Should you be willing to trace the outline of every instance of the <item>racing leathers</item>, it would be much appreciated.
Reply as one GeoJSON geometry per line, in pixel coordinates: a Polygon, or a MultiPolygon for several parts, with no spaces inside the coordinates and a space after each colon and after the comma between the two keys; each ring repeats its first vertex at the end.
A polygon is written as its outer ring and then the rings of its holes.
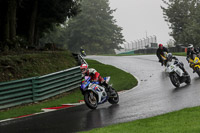
{"type": "Polygon", "coordinates": [[[167,52],[168,54],[168,49],[165,47],[161,47],[163,48],[158,48],[156,54],[159,60],[159,62],[161,62],[163,66],[163,60],[161,56],[161,55],[164,56],[164,52],[167,52]]]}
{"type": "Polygon", "coordinates": [[[99,73],[93,68],[89,68],[88,70],[87,68],[87,72],[86,70],[85,76],[90,76],[91,80],[91,81],[98,82],[99,82],[100,85],[105,86],[105,88],[106,92],[110,92],[111,96],[114,95],[115,95],[115,93],[109,86],[105,81],[100,75],[100,73],[99,73]]]}
{"type": "Polygon", "coordinates": [[[187,60],[188,62],[190,58],[191,59],[194,60],[195,56],[195,54],[196,56],[198,52],[197,49],[191,48],[193,49],[188,49],[187,52],[187,60]]]}
{"type": "Polygon", "coordinates": [[[104,82],[104,80],[97,71],[93,68],[89,68],[88,70],[87,68],[86,75],[86,76],[90,76],[91,80],[92,81],[93,81],[97,82],[97,80],[100,84],[104,82]]]}

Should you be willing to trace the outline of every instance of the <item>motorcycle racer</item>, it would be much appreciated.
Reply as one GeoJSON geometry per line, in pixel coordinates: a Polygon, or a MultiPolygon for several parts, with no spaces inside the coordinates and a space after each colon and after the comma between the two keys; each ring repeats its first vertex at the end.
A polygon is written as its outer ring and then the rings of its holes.
{"type": "Polygon", "coordinates": [[[191,59],[194,60],[194,56],[197,54],[197,50],[194,48],[192,44],[190,44],[187,49],[187,60],[188,62],[190,58],[191,59]]]}
{"type": "Polygon", "coordinates": [[[169,73],[169,76],[172,83],[175,87],[179,87],[181,83],[185,82],[186,84],[190,84],[191,80],[189,75],[187,71],[185,70],[184,65],[181,61],[177,60],[179,59],[177,58],[170,53],[168,53],[167,56],[167,60],[168,60],[165,70],[165,72],[169,73]]]}
{"type": "Polygon", "coordinates": [[[161,55],[164,56],[164,52],[167,52],[168,54],[168,49],[167,48],[162,45],[164,44],[159,44],[159,47],[156,52],[157,58],[158,56],[159,61],[163,67],[164,62],[161,56],[161,55]]]}
{"type": "Polygon", "coordinates": [[[82,56],[86,56],[85,50],[81,47],[80,49],[80,53],[82,56]]]}
{"type": "MultiPolygon", "coordinates": [[[[195,73],[196,69],[195,68],[195,63],[194,62],[195,58],[199,59],[199,52],[196,48],[195,50],[194,46],[191,44],[190,43],[187,49],[187,55],[186,60],[189,61],[187,62],[191,64],[189,66],[193,69],[193,73],[195,73]]],[[[198,63],[197,64],[198,66],[198,63]]]]}
{"type": "Polygon", "coordinates": [[[110,88],[103,78],[99,75],[101,74],[99,73],[93,68],[88,68],[87,64],[82,64],[80,67],[82,73],[82,77],[86,76],[90,76],[91,80],[91,81],[95,82],[99,82],[100,85],[105,86],[106,91],[109,92],[110,92],[111,95],[115,95],[115,92],[111,89],[110,88]]]}
{"type": "Polygon", "coordinates": [[[167,59],[170,63],[173,59],[175,61],[175,65],[176,64],[179,62],[179,63],[178,67],[179,65],[180,69],[184,70],[182,71],[186,73],[186,71],[184,67],[184,64],[181,62],[178,61],[178,58],[172,55],[172,53],[168,53],[167,55],[167,59]]]}

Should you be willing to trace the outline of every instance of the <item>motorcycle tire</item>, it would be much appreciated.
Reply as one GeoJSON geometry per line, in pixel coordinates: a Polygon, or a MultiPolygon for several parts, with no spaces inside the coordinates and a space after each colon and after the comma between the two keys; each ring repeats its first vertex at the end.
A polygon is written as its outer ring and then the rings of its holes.
{"type": "Polygon", "coordinates": [[[187,75],[188,76],[185,82],[186,84],[190,84],[191,83],[191,79],[187,71],[185,71],[185,75],[187,75]]]}
{"type": "Polygon", "coordinates": [[[180,88],[180,82],[178,78],[178,75],[175,73],[170,73],[169,77],[170,75],[170,79],[173,85],[178,88],[179,86],[180,88]]]}
{"type": "Polygon", "coordinates": [[[96,95],[96,93],[95,95],[92,91],[88,91],[84,93],[84,100],[87,106],[91,109],[96,109],[98,104],[98,99],[96,95]]]}
{"type": "Polygon", "coordinates": [[[112,88],[115,93],[115,95],[114,96],[110,96],[108,100],[109,103],[112,104],[117,104],[119,101],[119,96],[116,90],[112,88]]]}

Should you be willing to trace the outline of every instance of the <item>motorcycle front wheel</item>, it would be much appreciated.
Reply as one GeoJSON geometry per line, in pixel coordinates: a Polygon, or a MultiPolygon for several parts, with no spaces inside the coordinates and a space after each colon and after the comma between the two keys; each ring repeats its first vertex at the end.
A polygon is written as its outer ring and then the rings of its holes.
{"type": "Polygon", "coordinates": [[[178,78],[178,75],[175,73],[170,73],[169,77],[170,75],[170,79],[173,85],[178,88],[180,86],[180,82],[178,78]]]}
{"type": "Polygon", "coordinates": [[[97,97],[95,93],[91,91],[88,91],[84,93],[84,100],[87,106],[91,109],[96,109],[98,104],[97,97]]]}
{"type": "Polygon", "coordinates": [[[119,96],[116,90],[112,88],[115,93],[115,95],[114,96],[110,96],[108,100],[109,103],[112,104],[117,104],[119,101],[119,96]]]}

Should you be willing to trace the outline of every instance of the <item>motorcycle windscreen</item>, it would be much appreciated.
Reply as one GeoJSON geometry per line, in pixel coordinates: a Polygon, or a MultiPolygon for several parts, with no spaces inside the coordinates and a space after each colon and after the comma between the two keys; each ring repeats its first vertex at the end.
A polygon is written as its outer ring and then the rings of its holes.
{"type": "Polygon", "coordinates": [[[106,81],[107,85],[110,80],[110,76],[108,77],[104,77],[105,83],[106,81]]]}

